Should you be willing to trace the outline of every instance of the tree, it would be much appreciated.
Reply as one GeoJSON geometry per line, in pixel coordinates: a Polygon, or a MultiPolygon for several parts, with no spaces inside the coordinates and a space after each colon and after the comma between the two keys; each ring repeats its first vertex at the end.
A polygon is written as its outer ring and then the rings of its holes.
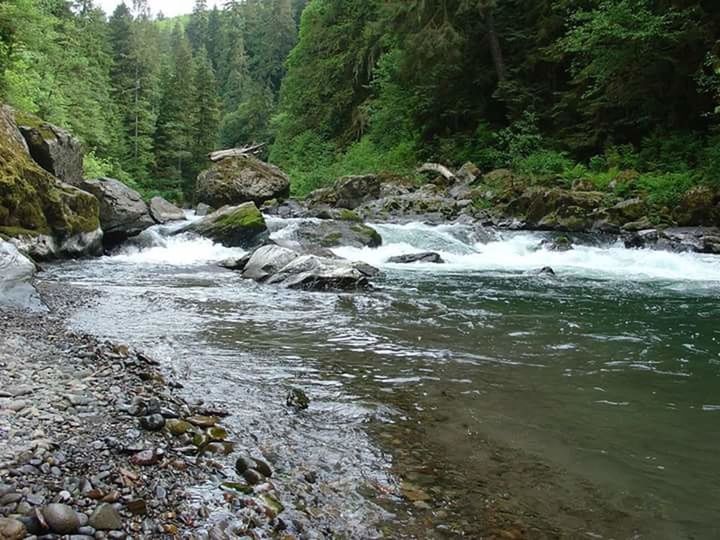
{"type": "Polygon", "coordinates": [[[201,47],[195,57],[194,78],[195,102],[195,120],[192,149],[194,170],[199,171],[207,160],[207,153],[214,148],[217,141],[220,109],[216,78],[209,58],[205,49],[201,47]]]}
{"type": "Polygon", "coordinates": [[[209,36],[209,17],[207,7],[207,0],[195,0],[193,11],[186,30],[189,40],[194,52],[203,47],[207,49],[209,36]]]}

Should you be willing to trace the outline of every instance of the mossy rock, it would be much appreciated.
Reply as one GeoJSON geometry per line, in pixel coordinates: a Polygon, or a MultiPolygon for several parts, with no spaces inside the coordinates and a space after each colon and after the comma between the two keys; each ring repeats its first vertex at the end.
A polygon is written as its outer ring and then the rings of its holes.
{"type": "Polygon", "coordinates": [[[320,222],[304,222],[299,224],[295,232],[296,238],[303,246],[310,248],[320,246],[326,248],[345,246],[356,247],[379,247],[382,243],[382,239],[379,233],[370,226],[352,221],[332,220],[324,220],[320,222]]]}
{"type": "Polygon", "coordinates": [[[254,203],[250,202],[237,206],[223,208],[177,232],[193,232],[209,238],[228,247],[239,247],[247,249],[261,245],[268,237],[268,230],[262,214],[254,203]]]}
{"type": "Polygon", "coordinates": [[[346,221],[357,222],[362,223],[363,220],[355,211],[346,209],[340,209],[337,216],[339,220],[346,221]]]}
{"type": "Polygon", "coordinates": [[[99,208],[97,200],[91,195],[71,186],[62,183],[35,163],[30,157],[25,146],[20,141],[12,111],[4,106],[0,111],[0,227],[4,227],[7,232],[21,230],[50,235],[62,239],[82,233],[90,232],[99,228],[99,208]]]}

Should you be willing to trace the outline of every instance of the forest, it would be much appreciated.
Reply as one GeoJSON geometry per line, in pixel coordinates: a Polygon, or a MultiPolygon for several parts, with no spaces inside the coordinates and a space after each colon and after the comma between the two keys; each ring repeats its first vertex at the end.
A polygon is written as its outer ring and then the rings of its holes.
{"type": "Polygon", "coordinates": [[[266,144],[266,158],[291,174],[294,193],[301,196],[345,174],[376,172],[412,176],[418,164],[428,160],[456,166],[470,160],[484,171],[507,167],[538,181],[569,185],[583,179],[605,189],[620,171],[630,170],[655,202],[669,204],[695,184],[720,182],[720,4],[712,0],[325,0],[232,0],[210,10],[206,0],[197,0],[192,15],[169,19],[151,15],[146,0],[134,0],[105,15],[91,0],[6,0],[0,4],[0,100],[72,130],[86,146],[86,176],[115,176],[147,195],[161,193],[180,202],[192,200],[194,179],[205,166],[209,150],[257,142],[266,144]]]}

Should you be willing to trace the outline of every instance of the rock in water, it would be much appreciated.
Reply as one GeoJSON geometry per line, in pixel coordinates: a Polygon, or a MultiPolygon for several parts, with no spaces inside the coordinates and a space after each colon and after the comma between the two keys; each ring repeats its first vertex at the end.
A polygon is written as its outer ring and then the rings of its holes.
{"type": "Polygon", "coordinates": [[[117,530],[122,528],[122,522],[120,516],[117,511],[111,504],[103,503],[98,506],[89,518],[89,525],[98,530],[117,530]]]}
{"type": "Polygon", "coordinates": [[[269,235],[265,220],[255,204],[251,201],[237,206],[223,208],[203,218],[176,232],[176,234],[191,232],[198,234],[229,247],[239,247],[247,249],[253,248],[261,244],[268,239],[269,235]]]}
{"type": "Polygon", "coordinates": [[[179,221],[187,219],[183,210],[161,197],[157,196],[151,199],[149,205],[150,216],[159,224],[164,224],[173,221],[179,221]]]}
{"type": "Polygon", "coordinates": [[[294,232],[294,238],[303,247],[319,247],[329,248],[342,246],[357,247],[379,247],[382,243],[382,238],[376,230],[362,223],[340,220],[324,220],[320,222],[307,221],[299,222],[294,232]]]}
{"type": "Polygon", "coordinates": [[[251,253],[247,253],[241,257],[237,258],[231,258],[224,260],[219,263],[219,266],[225,268],[229,270],[238,271],[244,270],[248,263],[251,257],[251,253]]]}
{"type": "Polygon", "coordinates": [[[152,415],[141,417],[139,422],[141,427],[146,430],[151,431],[158,431],[162,429],[165,425],[165,418],[160,414],[152,414],[152,415]]]}
{"type": "Polygon", "coordinates": [[[341,178],[337,180],[333,188],[335,196],[335,203],[337,207],[353,210],[369,200],[379,197],[381,186],[381,182],[378,176],[374,175],[364,175],[362,176],[350,176],[341,178]]]}
{"type": "Polygon", "coordinates": [[[214,211],[210,206],[204,203],[199,203],[196,208],[195,212],[198,217],[202,217],[206,216],[214,211]]]}
{"type": "Polygon", "coordinates": [[[442,258],[440,254],[433,252],[424,252],[422,253],[410,254],[391,257],[387,262],[391,263],[404,264],[417,263],[415,262],[442,264],[445,262],[442,258]]]}
{"type": "Polygon", "coordinates": [[[340,259],[333,259],[311,255],[304,255],[296,258],[267,280],[268,284],[278,284],[289,288],[319,291],[328,291],[332,290],[349,291],[365,289],[369,287],[368,271],[361,271],[348,261],[340,259]]]}
{"type": "Polygon", "coordinates": [[[35,264],[19,252],[13,244],[0,240],[0,305],[4,305],[26,309],[41,309],[43,305],[36,290],[32,284],[32,279],[36,270],[35,264]]]}
{"type": "Polygon", "coordinates": [[[82,183],[82,188],[95,196],[100,205],[100,218],[101,226],[104,232],[104,238],[106,246],[114,246],[154,225],[155,221],[150,215],[148,207],[139,194],[118,180],[110,178],[102,178],[94,180],[87,180],[82,183]]]}
{"type": "Polygon", "coordinates": [[[293,260],[299,256],[298,253],[284,247],[273,245],[260,247],[253,253],[244,269],[243,277],[260,281],[264,280],[277,272],[293,260]]]}
{"type": "Polygon", "coordinates": [[[200,201],[219,208],[224,205],[236,205],[246,202],[253,202],[259,205],[266,201],[273,199],[283,199],[289,197],[290,185],[290,179],[284,172],[277,167],[261,161],[253,156],[238,156],[224,158],[199,175],[196,184],[196,195],[200,201]]]}
{"type": "Polygon", "coordinates": [[[80,526],[80,521],[76,512],[69,506],[62,504],[49,504],[42,510],[42,514],[47,524],[52,531],[58,534],[70,534],[76,531],[80,526]]]}
{"type": "Polygon", "coordinates": [[[544,276],[554,276],[557,274],[556,273],[552,267],[547,266],[533,272],[535,275],[544,276]]]}
{"type": "Polygon", "coordinates": [[[304,391],[298,388],[292,388],[288,393],[286,399],[286,405],[299,410],[303,410],[309,408],[310,400],[304,391]]]}
{"type": "Polygon", "coordinates": [[[66,130],[45,122],[38,118],[24,113],[18,113],[16,119],[20,130],[26,142],[32,158],[44,169],[62,181],[74,186],[79,186],[83,178],[83,153],[81,143],[66,130]]]}

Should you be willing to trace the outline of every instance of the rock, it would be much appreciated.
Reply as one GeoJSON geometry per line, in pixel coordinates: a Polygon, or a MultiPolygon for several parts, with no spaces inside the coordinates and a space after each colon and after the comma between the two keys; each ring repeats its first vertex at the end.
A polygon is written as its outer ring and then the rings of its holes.
{"type": "Polygon", "coordinates": [[[199,174],[196,184],[196,195],[199,200],[212,206],[219,207],[226,205],[236,205],[247,202],[253,202],[259,205],[266,201],[273,199],[283,199],[289,197],[290,185],[290,178],[276,166],[263,162],[252,156],[238,156],[225,158],[217,162],[209,169],[199,174]]]}
{"type": "Polygon", "coordinates": [[[176,234],[189,232],[201,235],[229,247],[238,247],[249,249],[256,247],[268,239],[269,235],[265,221],[257,207],[252,201],[237,206],[225,207],[203,218],[176,232],[176,234]]]}
{"type": "Polygon", "coordinates": [[[519,196],[512,199],[503,210],[520,219],[530,227],[548,230],[579,231],[588,230],[595,220],[593,215],[602,205],[605,195],[600,192],[588,192],[533,186],[524,190],[519,196]]]}
{"type": "Polygon", "coordinates": [[[625,223],[622,227],[623,230],[628,231],[638,231],[645,230],[653,228],[653,224],[647,216],[642,216],[639,220],[631,222],[625,223]]]}
{"type": "Polygon", "coordinates": [[[206,428],[210,428],[215,426],[219,421],[218,417],[213,416],[197,415],[187,417],[186,421],[198,427],[206,428]]]}
{"type": "Polygon", "coordinates": [[[75,511],[70,507],[64,504],[53,503],[48,505],[42,509],[42,515],[49,528],[54,532],[60,534],[70,534],[76,531],[80,526],[80,521],[75,511]]]}
{"type": "Polygon", "coordinates": [[[8,518],[0,518],[0,539],[7,540],[21,540],[27,536],[26,526],[21,522],[17,520],[8,518]]]}
{"type": "Polygon", "coordinates": [[[148,466],[157,464],[159,461],[161,456],[158,452],[153,449],[148,449],[138,452],[130,457],[130,462],[135,465],[142,466],[148,466]]]}
{"type": "Polygon", "coordinates": [[[264,476],[257,471],[253,469],[246,469],[242,474],[243,478],[251,485],[256,485],[264,481],[264,476]]]}
{"type": "Polygon", "coordinates": [[[268,463],[263,460],[259,459],[254,459],[255,464],[254,468],[264,476],[268,478],[272,477],[273,473],[272,469],[268,463]]]}
{"type": "Polygon", "coordinates": [[[164,224],[173,221],[181,221],[187,219],[183,210],[161,197],[157,196],[151,199],[149,205],[149,211],[152,218],[159,224],[164,224]]]}
{"type": "Polygon", "coordinates": [[[573,249],[573,241],[568,237],[563,235],[541,241],[540,247],[548,250],[549,251],[563,252],[568,251],[573,249]]]}
{"type": "Polygon", "coordinates": [[[720,226],[720,193],[707,186],[697,186],[686,192],[672,214],[674,218],[680,226],[720,226]]]}
{"type": "Polygon", "coordinates": [[[118,180],[110,178],[103,178],[94,180],[87,180],[82,183],[82,188],[95,196],[100,203],[100,221],[104,234],[104,241],[106,246],[114,246],[152,226],[155,222],[150,215],[148,207],[139,194],[118,180]]]}
{"type": "Polygon", "coordinates": [[[548,266],[547,266],[533,272],[535,275],[544,276],[542,275],[551,276],[555,276],[556,274],[553,268],[548,266]]]}
{"type": "Polygon", "coordinates": [[[0,175],[0,238],[5,239],[26,236],[34,237],[40,235],[49,236],[59,243],[82,233],[92,233],[100,227],[99,218],[99,206],[97,200],[88,193],[60,181],[35,163],[29,155],[26,144],[15,123],[13,111],[6,107],[0,107],[0,161],[2,168],[0,175]]]}
{"type": "Polygon", "coordinates": [[[355,290],[364,289],[369,286],[368,276],[354,267],[351,262],[339,259],[333,259],[321,257],[314,255],[303,255],[296,258],[267,280],[267,284],[278,284],[290,288],[321,291],[334,290],[355,290]]]}
{"type": "Polygon", "coordinates": [[[83,152],[81,143],[67,131],[26,113],[16,113],[15,118],[26,143],[31,156],[41,167],[62,181],[71,185],[79,186],[83,178],[83,152]]]}
{"type": "Polygon", "coordinates": [[[238,258],[231,258],[220,262],[218,266],[225,268],[229,270],[238,271],[244,270],[251,257],[252,253],[248,253],[238,258]]]}
{"type": "Polygon", "coordinates": [[[60,258],[77,258],[87,256],[100,256],[103,252],[103,231],[99,228],[93,231],[78,234],[64,239],[42,234],[29,234],[20,232],[16,237],[10,238],[11,242],[17,246],[19,250],[36,261],[48,261],[60,258]]]}
{"type": "Polygon", "coordinates": [[[370,278],[379,276],[382,272],[378,269],[366,263],[362,262],[352,262],[352,266],[361,273],[370,278]]]}
{"type": "Polygon", "coordinates": [[[145,515],[147,512],[147,507],[145,499],[134,499],[136,500],[129,501],[126,506],[128,510],[131,514],[136,515],[145,515]]]}
{"type": "Polygon", "coordinates": [[[103,531],[114,530],[122,529],[122,520],[117,510],[111,505],[111,504],[101,503],[91,515],[89,519],[89,525],[97,530],[103,531]]]}
{"type": "Polygon", "coordinates": [[[379,197],[380,193],[381,182],[379,177],[375,175],[364,175],[360,176],[349,176],[338,179],[333,186],[334,200],[336,206],[342,208],[353,210],[369,200],[379,197]]]}
{"type": "Polygon", "coordinates": [[[166,422],[164,417],[160,414],[152,414],[152,415],[141,417],[139,421],[141,427],[146,430],[151,431],[158,431],[164,428],[166,422]]]}
{"type": "Polygon", "coordinates": [[[456,176],[459,181],[467,183],[471,183],[478,179],[482,174],[479,168],[475,164],[471,162],[467,162],[457,171],[456,176]]]}
{"type": "Polygon", "coordinates": [[[294,251],[277,245],[268,245],[259,248],[253,252],[243,272],[243,277],[259,281],[263,281],[284,267],[300,255],[294,251]]]}
{"type": "Polygon", "coordinates": [[[43,309],[43,305],[37,292],[32,283],[36,270],[35,264],[19,252],[13,244],[0,240],[0,305],[16,307],[34,310],[43,309]]]}
{"type": "Polygon", "coordinates": [[[321,222],[311,221],[303,221],[298,224],[294,232],[294,238],[303,247],[309,246],[329,248],[342,246],[359,247],[379,247],[382,243],[382,239],[375,229],[364,224],[355,222],[334,220],[326,220],[321,222]]]}
{"type": "Polygon", "coordinates": [[[410,254],[391,257],[387,261],[388,263],[407,264],[420,262],[421,263],[429,263],[442,264],[444,261],[439,253],[431,252],[424,252],[422,253],[410,254]]]}
{"type": "Polygon", "coordinates": [[[176,436],[182,435],[189,432],[193,431],[193,427],[190,423],[183,420],[175,419],[168,419],[165,424],[165,428],[172,434],[176,436]]]}
{"type": "Polygon", "coordinates": [[[635,222],[646,216],[647,208],[643,200],[636,198],[624,200],[607,209],[607,214],[611,222],[619,225],[623,225],[630,222],[635,222]]]}
{"type": "Polygon", "coordinates": [[[199,203],[196,208],[195,212],[197,217],[203,217],[213,212],[214,210],[213,208],[208,205],[204,203],[199,203]]]}
{"type": "Polygon", "coordinates": [[[627,236],[624,239],[624,244],[627,249],[634,249],[647,248],[656,244],[659,238],[659,232],[655,229],[646,229],[627,236]]]}
{"type": "Polygon", "coordinates": [[[286,399],[286,405],[299,410],[303,410],[309,408],[310,400],[306,393],[302,389],[296,388],[291,388],[288,392],[286,399]]]}

